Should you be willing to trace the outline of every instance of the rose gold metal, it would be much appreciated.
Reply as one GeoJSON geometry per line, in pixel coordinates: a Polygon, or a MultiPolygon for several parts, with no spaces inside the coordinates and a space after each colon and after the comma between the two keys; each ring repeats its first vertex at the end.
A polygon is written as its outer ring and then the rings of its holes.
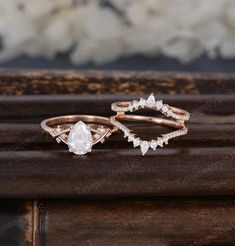
{"type": "MultiPolygon", "coordinates": [[[[180,130],[187,130],[187,128],[182,121],[176,121],[165,119],[155,117],[147,116],[133,115],[129,115],[121,113],[116,114],[118,115],[113,116],[110,118],[111,122],[116,122],[123,126],[122,127],[123,133],[126,129],[126,131],[130,131],[128,127],[119,122],[122,120],[131,121],[135,121],[154,123],[160,125],[166,126],[172,128],[174,128],[180,130]]],[[[116,124],[114,125],[119,129],[120,129],[116,124]]],[[[169,134],[165,134],[161,136],[166,136],[169,134]]],[[[173,132],[169,133],[172,134],[172,133],[173,132]]]]}
{"type": "MultiPolygon", "coordinates": [[[[116,115],[111,117],[110,120],[111,123],[124,133],[124,137],[128,137],[128,141],[134,143],[136,140],[139,141],[138,145],[137,145],[133,147],[141,146],[143,142],[146,146],[146,143],[149,149],[150,147],[155,150],[157,146],[163,147],[164,144],[168,144],[168,140],[169,140],[178,136],[186,135],[188,132],[188,128],[186,127],[185,126],[183,121],[177,121],[165,119],[154,117],[148,116],[132,115],[128,115],[121,112],[120,112],[116,115]],[[161,136],[156,139],[152,139],[151,141],[142,140],[133,133],[130,129],[120,122],[120,121],[124,121],[147,122],[156,124],[176,129],[175,131],[166,134],[162,134],[161,136]],[[152,147],[152,142],[155,142],[155,147],[152,147]]],[[[142,149],[141,147],[142,155],[144,155],[147,151],[143,153],[142,149]]]]}
{"type": "MultiPolygon", "coordinates": [[[[133,112],[142,108],[152,109],[157,111],[161,111],[162,113],[168,117],[170,117],[180,121],[184,121],[189,120],[190,116],[189,112],[186,111],[175,107],[170,106],[166,104],[163,104],[161,100],[158,100],[154,103],[157,103],[157,101],[161,101],[162,105],[161,108],[157,108],[156,104],[152,105],[148,105],[147,100],[143,100],[146,102],[146,105],[142,106],[138,106],[138,109],[132,108],[130,111],[129,107],[134,104],[132,103],[135,101],[127,101],[119,102],[115,102],[111,104],[111,109],[116,112],[119,113],[133,112]],[[167,106],[167,110],[166,112],[162,112],[162,108],[165,106],[167,106]]],[[[136,101],[137,103],[139,102],[137,101],[136,101]]]]}
{"type": "Polygon", "coordinates": [[[91,132],[93,132],[98,134],[101,136],[97,139],[93,139],[93,145],[97,144],[98,142],[102,142],[103,140],[114,132],[117,131],[117,128],[113,126],[110,122],[109,118],[99,116],[91,115],[67,115],[65,116],[60,116],[47,119],[41,122],[41,127],[59,142],[61,141],[67,144],[67,133],[69,133],[73,126],[73,125],[79,121],[82,121],[87,124],[87,125],[91,132]],[[106,130],[103,132],[101,132],[101,128],[106,130]]]}

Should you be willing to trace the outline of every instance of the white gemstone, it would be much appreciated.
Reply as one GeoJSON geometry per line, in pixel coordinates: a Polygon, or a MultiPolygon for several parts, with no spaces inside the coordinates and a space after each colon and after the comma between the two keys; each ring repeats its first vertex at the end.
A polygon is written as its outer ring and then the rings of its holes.
{"type": "Polygon", "coordinates": [[[162,138],[158,138],[158,145],[161,147],[163,147],[163,142],[162,138]]]}
{"type": "Polygon", "coordinates": [[[150,147],[154,150],[156,150],[157,146],[157,141],[153,140],[150,142],[150,147]]]}
{"type": "Polygon", "coordinates": [[[162,108],[162,112],[165,113],[168,111],[168,105],[164,105],[162,108]]]}
{"type": "Polygon", "coordinates": [[[163,104],[164,103],[160,100],[159,99],[156,103],[156,106],[158,110],[162,108],[163,104]]]}
{"type": "Polygon", "coordinates": [[[135,138],[133,141],[133,146],[136,147],[140,145],[140,139],[139,138],[135,138]]]}
{"type": "Polygon", "coordinates": [[[172,116],[173,114],[173,113],[170,109],[167,113],[167,116],[172,116]]]}
{"type": "Polygon", "coordinates": [[[129,136],[129,132],[125,131],[124,134],[124,138],[128,137],[129,136]]]}
{"type": "Polygon", "coordinates": [[[133,105],[134,109],[138,109],[139,105],[138,101],[133,101],[133,105]]]}
{"type": "Polygon", "coordinates": [[[167,146],[168,143],[168,139],[166,138],[164,138],[163,141],[167,146]]]}
{"type": "Polygon", "coordinates": [[[149,143],[146,141],[142,141],[140,145],[141,151],[143,156],[146,154],[149,148],[149,143]]]}
{"type": "Polygon", "coordinates": [[[132,112],[133,110],[133,105],[130,104],[128,107],[128,110],[132,112]]]}
{"type": "Polygon", "coordinates": [[[148,97],[147,102],[148,106],[153,107],[155,104],[155,98],[153,94],[152,94],[148,97]]]}
{"type": "Polygon", "coordinates": [[[68,136],[68,145],[70,152],[72,152],[78,155],[83,155],[91,151],[93,143],[93,140],[91,132],[85,123],[81,121],[80,121],[74,125],[70,132],[68,136]]]}
{"type": "Polygon", "coordinates": [[[57,143],[60,143],[61,142],[60,138],[56,138],[57,143]]]}
{"type": "Polygon", "coordinates": [[[143,107],[146,105],[146,99],[145,101],[142,97],[139,102],[139,104],[142,108],[143,107]]]}
{"type": "Polygon", "coordinates": [[[128,142],[130,142],[134,141],[134,136],[133,135],[129,135],[128,138],[128,142]]]}

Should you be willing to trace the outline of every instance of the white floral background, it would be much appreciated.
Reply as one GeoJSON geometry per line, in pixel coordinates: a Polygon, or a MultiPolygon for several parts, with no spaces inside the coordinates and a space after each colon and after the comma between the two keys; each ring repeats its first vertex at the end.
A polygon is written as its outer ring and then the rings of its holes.
{"type": "Polygon", "coordinates": [[[146,56],[153,56],[162,55],[176,59],[183,63],[188,63],[206,54],[212,58],[221,57],[226,59],[235,57],[235,0],[105,0],[23,0],[0,0],[0,36],[1,40],[0,61],[6,61],[23,54],[32,57],[45,57],[49,59],[55,58],[57,54],[68,53],[73,64],[84,64],[90,62],[97,64],[113,61],[119,58],[140,54],[146,56]]]}

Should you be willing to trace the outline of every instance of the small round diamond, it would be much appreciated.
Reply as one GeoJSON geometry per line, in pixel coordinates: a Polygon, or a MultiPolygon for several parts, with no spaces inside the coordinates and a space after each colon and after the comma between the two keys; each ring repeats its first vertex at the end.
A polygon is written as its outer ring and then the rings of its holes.
{"type": "Polygon", "coordinates": [[[168,144],[168,139],[166,138],[163,139],[164,144],[168,145],[166,144],[168,144]]]}
{"type": "Polygon", "coordinates": [[[61,142],[60,138],[56,138],[57,143],[61,143],[61,142]]]}
{"type": "Polygon", "coordinates": [[[133,108],[137,110],[139,106],[139,105],[138,101],[133,101],[133,108]]]}
{"type": "Polygon", "coordinates": [[[134,136],[132,134],[128,136],[128,142],[130,142],[134,141],[134,136]]]}
{"type": "Polygon", "coordinates": [[[133,110],[133,105],[131,103],[128,107],[128,110],[132,112],[133,110]]]}
{"type": "Polygon", "coordinates": [[[169,110],[168,105],[164,105],[162,108],[162,112],[165,113],[169,110]]]}
{"type": "Polygon", "coordinates": [[[140,139],[139,138],[135,138],[133,142],[133,146],[136,147],[140,145],[140,139]]]}
{"type": "Polygon", "coordinates": [[[163,147],[163,142],[162,138],[158,138],[158,145],[161,147],[163,147]]]}
{"type": "Polygon", "coordinates": [[[129,132],[125,131],[124,134],[124,138],[127,138],[129,136],[129,132]]]}
{"type": "Polygon", "coordinates": [[[162,108],[163,104],[164,103],[160,100],[158,100],[155,105],[156,105],[157,109],[160,110],[162,108]]]}
{"type": "Polygon", "coordinates": [[[142,97],[139,102],[139,106],[144,107],[146,104],[146,99],[145,101],[142,97]]]}

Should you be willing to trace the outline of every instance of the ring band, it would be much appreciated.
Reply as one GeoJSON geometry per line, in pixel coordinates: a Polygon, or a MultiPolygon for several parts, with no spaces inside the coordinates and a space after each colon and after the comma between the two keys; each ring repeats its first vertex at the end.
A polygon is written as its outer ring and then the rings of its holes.
{"type": "Polygon", "coordinates": [[[56,138],[57,143],[63,142],[68,145],[69,151],[75,154],[79,155],[83,155],[91,151],[93,146],[99,142],[103,143],[113,132],[117,131],[116,127],[111,124],[109,118],[99,116],[87,115],[69,115],[65,116],[60,116],[47,119],[41,122],[41,127],[47,132],[54,138],[56,138]]]}
{"type": "Polygon", "coordinates": [[[183,122],[170,120],[154,117],[145,116],[133,115],[122,114],[118,114],[116,115],[111,117],[110,120],[111,123],[124,133],[124,138],[128,138],[128,142],[133,142],[133,146],[136,147],[140,146],[141,151],[143,156],[147,153],[148,149],[151,148],[155,151],[158,146],[162,148],[165,143],[167,145],[169,140],[178,136],[180,136],[184,135],[188,133],[188,128],[186,127],[185,126],[183,122]],[[177,130],[166,134],[162,134],[161,137],[159,137],[150,141],[142,140],[133,133],[130,129],[120,122],[120,120],[132,121],[136,121],[149,122],[177,129],[177,130]]]}
{"type": "Polygon", "coordinates": [[[153,93],[147,98],[149,99],[146,100],[142,98],[141,97],[139,101],[133,100],[135,101],[119,102],[112,103],[111,108],[114,111],[118,113],[133,112],[142,108],[148,108],[156,110],[161,112],[168,117],[170,117],[177,120],[186,121],[190,119],[190,113],[184,110],[174,107],[172,107],[167,104],[163,104],[163,100],[155,100],[153,93]]]}
{"type": "Polygon", "coordinates": [[[163,104],[162,100],[155,100],[153,93],[146,100],[142,98],[138,101],[137,100],[124,102],[116,102],[111,105],[111,109],[117,113],[117,115],[110,118],[110,122],[119,129],[124,132],[124,138],[127,137],[129,142],[133,142],[134,147],[140,146],[141,151],[143,156],[146,154],[149,148],[156,150],[157,146],[163,147],[164,144],[168,144],[168,140],[176,137],[184,135],[188,133],[188,129],[183,122],[190,119],[190,113],[181,109],[169,106],[168,104],[163,104]],[[130,131],[131,130],[121,123],[119,120],[134,121],[140,121],[149,122],[170,127],[178,129],[177,130],[167,134],[163,134],[159,137],[150,141],[142,140],[130,131]],[[151,109],[162,112],[166,116],[177,120],[171,120],[154,117],[149,116],[131,115],[125,114],[128,112],[133,112],[143,108],[151,109]]]}

